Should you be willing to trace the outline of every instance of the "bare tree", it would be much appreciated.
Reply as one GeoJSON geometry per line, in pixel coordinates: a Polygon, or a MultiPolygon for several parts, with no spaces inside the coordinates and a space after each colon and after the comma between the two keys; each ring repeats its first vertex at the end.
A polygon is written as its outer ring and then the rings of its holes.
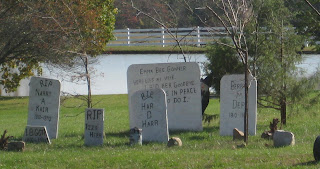
{"type": "MultiPolygon", "coordinates": [[[[245,105],[244,126],[244,132],[245,136],[244,138],[244,142],[248,143],[248,102],[249,74],[251,73],[248,62],[249,52],[245,33],[245,29],[247,24],[252,17],[253,13],[252,5],[250,0],[218,0],[216,1],[212,0],[211,4],[209,4],[201,8],[209,11],[213,16],[217,18],[220,23],[224,28],[227,35],[232,39],[233,45],[223,43],[217,40],[216,41],[220,44],[228,46],[236,51],[244,66],[245,78],[245,105]]],[[[191,13],[193,10],[188,4],[187,0],[184,0],[184,3],[189,6],[191,13]]],[[[199,16],[200,20],[205,23],[205,21],[199,16]]]]}
{"type": "MultiPolygon", "coordinates": [[[[223,26],[228,37],[232,39],[233,44],[227,44],[213,38],[211,39],[220,44],[227,46],[236,51],[238,55],[244,66],[245,78],[245,111],[244,122],[245,136],[244,141],[248,144],[248,93],[249,81],[248,79],[250,71],[248,61],[248,47],[245,34],[245,29],[247,24],[251,18],[253,13],[251,4],[251,0],[219,0],[205,1],[207,2],[205,6],[195,8],[191,7],[191,6],[187,0],[181,0],[181,4],[185,6],[189,11],[197,15],[194,10],[205,10],[215,17],[219,21],[221,26],[223,26]]],[[[135,5],[132,0],[131,0],[131,4],[133,8],[137,10],[137,16],[142,15],[146,16],[153,20],[166,29],[171,38],[173,38],[184,55],[184,52],[181,46],[181,40],[173,33],[170,30],[164,21],[161,20],[161,17],[156,17],[150,14],[143,11],[137,7],[135,5]]],[[[205,19],[198,16],[199,19],[203,24],[208,26],[205,19]]],[[[208,32],[214,33],[214,30],[208,29],[208,32]]],[[[170,10],[175,15],[174,11],[171,7],[170,10]]],[[[165,4],[169,7],[168,3],[165,4]]]]}

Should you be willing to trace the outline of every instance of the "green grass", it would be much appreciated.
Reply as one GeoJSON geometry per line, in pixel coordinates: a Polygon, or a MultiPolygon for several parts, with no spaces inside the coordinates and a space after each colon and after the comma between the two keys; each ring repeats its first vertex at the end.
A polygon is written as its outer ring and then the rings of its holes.
{"type": "MultiPolygon", "coordinates": [[[[156,143],[145,144],[142,146],[128,146],[129,138],[128,134],[129,126],[128,106],[127,95],[105,95],[103,96],[93,96],[94,101],[100,101],[95,107],[105,109],[105,128],[106,136],[103,146],[93,147],[88,147],[84,146],[84,108],[65,108],[68,107],[74,107],[82,104],[77,100],[68,100],[61,106],[59,126],[59,134],[58,139],[52,140],[52,145],[27,143],[26,148],[24,152],[16,152],[0,151],[0,168],[320,168],[320,164],[314,162],[312,151],[315,138],[320,134],[320,117],[319,112],[320,108],[320,104],[315,105],[309,110],[302,110],[298,113],[290,112],[288,114],[287,126],[283,127],[283,129],[293,132],[295,136],[296,145],[292,147],[273,148],[272,141],[260,139],[260,136],[263,131],[268,130],[269,122],[275,117],[279,117],[278,112],[268,109],[258,109],[257,136],[249,136],[249,143],[247,147],[243,148],[234,148],[243,142],[240,141],[233,142],[231,136],[219,136],[219,119],[215,119],[209,124],[205,123],[203,132],[170,132],[170,136],[176,136],[182,139],[183,147],[178,147],[168,148],[166,144],[156,143]]],[[[20,98],[4,97],[0,97],[0,133],[7,129],[9,135],[13,135],[16,140],[21,140],[27,121],[28,97],[20,98]]],[[[210,103],[206,111],[207,114],[219,114],[219,99],[211,99],[210,103]]]]}

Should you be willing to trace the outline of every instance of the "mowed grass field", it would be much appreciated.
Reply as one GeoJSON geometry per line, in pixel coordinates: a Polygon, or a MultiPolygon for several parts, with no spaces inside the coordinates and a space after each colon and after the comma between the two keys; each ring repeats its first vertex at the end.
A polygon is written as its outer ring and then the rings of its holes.
{"type": "MultiPolygon", "coordinates": [[[[103,146],[91,147],[84,146],[84,107],[75,108],[83,103],[74,99],[67,99],[61,106],[60,112],[59,131],[58,139],[51,140],[52,145],[27,143],[26,148],[24,152],[16,152],[0,151],[0,168],[320,168],[320,164],[315,162],[313,156],[313,146],[315,139],[320,133],[320,103],[315,105],[310,110],[288,111],[287,126],[283,126],[282,129],[295,133],[295,146],[290,147],[274,148],[272,141],[261,139],[260,136],[263,131],[268,130],[269,123],[274,117],[279,117],[279,113],[273,110],[258,108],[257,136],[249,136],[249,144],[244,148],[236,148],[243,142],[239,141],[232,141],[232,136],[219,136],[219,118],[215,119],[209,124],[203,124],[204,128],[203,132],[170,132],[170,137],[174,136],[182,139],[183,147],[174,147],[168,148],[166,144],[156,143],[145,144],[142,146],[129,146],[129,124],[128,101],[127,95],[104,95],[102,96],[93,96],[94,102],[99,102],[94,108],[105,108],[105,131],[106,135],[103,146]]],[[[28,97],[0,97],[0,129],[1,135],[6,128],[8,130],[8,134],[14,136],[14,140],[21,140],[27,123],[28,105],[28,97]]],[[[211,99],[208,107],[206,111],[207,114],[219,114],[219,99],[211,99]]]]}

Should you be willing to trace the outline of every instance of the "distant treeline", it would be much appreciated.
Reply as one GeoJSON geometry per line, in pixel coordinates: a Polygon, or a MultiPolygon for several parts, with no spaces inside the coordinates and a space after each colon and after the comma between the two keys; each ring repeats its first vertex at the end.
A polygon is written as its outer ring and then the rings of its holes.
{"type": "MultiPolygon", "coordinates": [[[[169,27],[183,27],[204,26],[209,25],[213,27],[220,26],[217,21],[215,21],[213,17],[205,13],[209,11],[204,10],[205,4],[209,3],[205,0],[160,0],[156,1],[152,0],[133,0],[134,6],[135,6],[144,12],[148,13],[156,19],[164,23],[169,27]],[[199,16],[201,19],[200,21],[199,16]]],[[[160,28],[159,24],[153,20],[143,15],[138,13],[132,6],[131,0],[115,0],[115,5],[118,9],[118,13],[116,17],[115,29],[133,28],[137,29],[150,28],[160,28]]]]}

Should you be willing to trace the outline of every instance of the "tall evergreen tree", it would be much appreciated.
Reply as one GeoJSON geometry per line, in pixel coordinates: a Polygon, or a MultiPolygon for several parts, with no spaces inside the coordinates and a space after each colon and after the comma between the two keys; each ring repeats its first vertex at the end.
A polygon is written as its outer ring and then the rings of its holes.
{"type": "Polygon", "coordinates": [[[283,1],[271,0],[255,0],[255,15],[256,20],[252,21],[251,25],[247,31],[247,34],[250,35],[248,39],[251,59],[253,68],[258,81],[258,85],[259,99],[258,103],[262,106],[279,110],[281,115],[281,123],[286,125],[287,110],[287,106],[301,101],[301,98],[308,96],[313,89],[312,84],[313,86],[316,79],[308,80],[302,76],[302,72],[297,66],[303,59],[300,51],[305,39],[303,36],[297,34],[296,30],[291,24],[291,22],[295,17],[285,5],[283,1]]]}

